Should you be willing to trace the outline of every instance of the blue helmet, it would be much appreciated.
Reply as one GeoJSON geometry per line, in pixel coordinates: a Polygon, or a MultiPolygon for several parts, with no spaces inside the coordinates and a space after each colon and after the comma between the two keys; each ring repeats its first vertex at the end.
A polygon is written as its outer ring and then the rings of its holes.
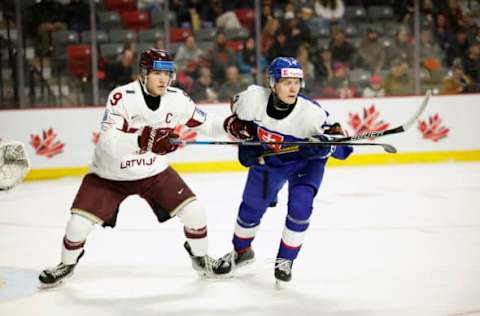
{"type": "Polygon", "coordinates": [[[268,69],[268,75],[270,87],[273,88],[274,84],[282,78],[299,78],[301,81],[301,87],[304,88],[303,71],[301,66],[295,58],[289,57],[276,57],[271,63],[268,69]]]}

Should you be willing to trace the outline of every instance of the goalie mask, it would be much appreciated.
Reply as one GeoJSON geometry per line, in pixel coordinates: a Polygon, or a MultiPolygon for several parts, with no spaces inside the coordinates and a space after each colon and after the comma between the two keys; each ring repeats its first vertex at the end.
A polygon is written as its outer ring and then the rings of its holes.
{"type": "Polygon", "coordinates": [[[143,85],[145,90],[146,90],[147,77],[150,71],[165,71],[169,73],[170,77],[168,84],[170,86],[175,79],[176,74],[175,71],[175,65],[172,57],[167,51],[154,48],[150,48],[142,53],[139,64],[140,68],[140,72],[142,80],[141,81],[143,85]]]}
{"type": "Polygon", "coordinates": [[[304,88],[305,84],[303,77],[303,71],[301,66],[295,58],[287,57],[276,57],[271,63],[268,69],[268,75],[270,88],[273,89],[275,84],[282,78],[299,78],[301,82],[301,88],[304,88]]]}

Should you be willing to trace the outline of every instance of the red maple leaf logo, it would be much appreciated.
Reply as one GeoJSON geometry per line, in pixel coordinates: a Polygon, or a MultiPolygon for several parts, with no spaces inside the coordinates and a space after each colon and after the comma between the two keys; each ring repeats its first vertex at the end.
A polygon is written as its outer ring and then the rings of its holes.
{"type": "Polygon", "coordinates": [[[100,136],[100,133],[98,132],[94,132],[96,131],[92,132],[92,141],[95,145],[98,144],[100,136]]]}
{"type": "MultiPolygon", "coordinates": [[[[191,141],[196,140],[198,133],[189,129],[184,125],[177,125],[174,130],[175,133],[179,135],[179,140],[184,141],[191,141]]],[[[183,145],[179,145],[179,148],[183,148],[185,145],[181,144],[183,145]]]]}
{"type": "Polygon", "coordinates": [[[363,108],[363,114],[362,118],[358,113],[349,113],[348,123],[353,129],[353,135],[358,135],[376,131],[382,131],[386,130],[389,126],[389,124],[384,122],[383,120],[379,120],[380,112],[377,111],[374,104],[367,108],[363,108]]]}
{"type": "Polygon", "coordinates": [[[35,150],[36,154],[40,156],[44,156],[48,158],[51,158],[63,152],[64,144],[59,141],[55,141],[57,135],[51,127],[47,130],[42,130],[42,138],[38,135],[30,135],[30,143],[35,150]]]}
{"type": "Polygon", "coordinates": [[[437,113],[433,117],[431,116],[429,117],[428,122],[419,120],[418,123],[418,129],[422,134],[424,139],[429,139],[435,142],[447,137],[450,129],[445,127],[446,126],[441,126],[442,120],[437,113]]]}

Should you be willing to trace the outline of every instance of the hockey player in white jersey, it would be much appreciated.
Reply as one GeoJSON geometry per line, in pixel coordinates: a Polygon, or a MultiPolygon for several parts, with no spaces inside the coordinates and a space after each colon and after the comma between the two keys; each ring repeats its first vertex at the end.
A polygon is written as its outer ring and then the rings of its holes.
{"type": "MultiPolygon", "coordinates": [[[[239,146],[239,162],[250,168],[237,218],[233,238],[233,251],[220,258],[213,272],[219,275],[230,275],[234,269],[254,261],[254,252],[251,245],[260,224],[261,219],[268,207],[276,204],[278,191],[288,182],[288,212],[279,247],[274,269],[274,275],[278,284],[291,280],[293,262],[299,253],[309,222],[313,207],[313,200],[320,186],[324,171],[325,164],[329,156],[345,160],[352,151],[352,147],[317,146],[291,147],[283,148],[280,144],[269,147],[239,146]]],[[[291,141],[301,141],[326,138],[328,134],[344,134],[339,123],[332,124],[328,113],[317,102],[299,93],[304,84],[302,67],[294,58],[279,57],[274,59],[268,69],[269,83],[270,87],[266,88],[253,85],[233,98],[231,106],[233,114],[224,121],[224,128],[229,134],[238,139],[247,140],[286,142],[291,141]]]]}
{"type": "Polygon", "coordinates": [[[222,122],[198,109],[188,95],[181,90],[170,86],[175,77],[174,63],[168,52],[152,48],[142,53],[140,60],[140,79],[114,89],[109,95],[105,112],[102,120],[100,137],[95,149],[90,172],[84,178],[71,207],[71,216],[66,228],[62,246],[61,263],[53,268],[45,270],[38,276],[42,286],[47,287],[56,285],[72,275],[76,264],[84,253],[85,242],[94,224],[114,227],[120,203],[127,197],[136,194],[146,200],[160,223],[176,216],[183,223],[186,240],[184,246],[192,260],[193,268],[203,275],[210,274],[213,261],[207,254],[207,221],[205,211],[196,199],[195,195],[178,174],[169,166],[163,156],[176,150],[178,146],[169,141],[179,136],[174,133],[174,129],[179,123],[208,136],[226,135],[222,126],[222,122]]]}
{"type": "Polygon", "coordinates": [[[30,163],[26,153],[25,147],[23,143],[16,141],[2,141],[0,138],[0,190],[6,191],[12,188],[24,179],[30,168],[30,163]]]}

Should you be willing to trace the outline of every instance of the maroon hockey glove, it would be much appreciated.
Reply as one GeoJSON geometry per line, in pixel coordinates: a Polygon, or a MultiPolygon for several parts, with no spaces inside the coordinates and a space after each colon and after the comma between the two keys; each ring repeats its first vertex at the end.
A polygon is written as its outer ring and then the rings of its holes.
{"type": "Polygon", "coordinates": [[[325,130],[324,134],[329,135],[337,135],[346,136],[346,134],[339,122],[335,123],[331,126],[331,127],[326,130],[325,130]]]}
{"type": "Polygon", "coordinates": [[[158,154],[163,155],[175,151],[179,146],[171,143],[170,140],[174,140],[180,136],[172,131],[174,130],[170,128],[160,128],[154,129],[149,126],[145,126],[139,138],[139,146],[142,150],[151,151],[158,154]]]}
{"type": "Polygon", "coordinates": [[[253,139],[255,132],[251,122],[239,119],[235,114],[226,118],[223,124],[225,131],[230,135],[238,139],[243,140],[249,140],[253,139]]]}

